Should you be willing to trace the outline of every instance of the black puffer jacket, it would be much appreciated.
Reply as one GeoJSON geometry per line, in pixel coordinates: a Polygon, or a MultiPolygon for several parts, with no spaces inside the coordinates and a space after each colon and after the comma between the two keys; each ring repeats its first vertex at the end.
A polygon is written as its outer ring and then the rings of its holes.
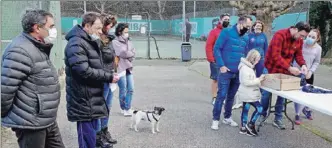
{"type": "Polygon", "coordinates": [[[66,90],[67,108],[67,112],[68,120],[73,122],[78,121],[89,121],[95,119],[102,118],[108,116],[108,111],[105,100],[103,96],[103,87],[104,83],[112,82],[113,78],[112,73],[108,72],[103,69],[103,65],[100,48],[101,42],[92,41],[90,36],[86,33],[80,25],[77,25],[66,35],[67,45],[65,49],[65,61],[66,69],[65,67],[66,77],[66,90]]]}
{"type": "Polygon", "coordinates": [[[108,35],[106,40],[108,41],[104,41],[102,47],[102,57],[104,65],[104,68],[106,71],[113,72],[116,70],[115,67],[115,62],[114,62],[116,54],[115,55],[115,51],[111,43],[112,43],[112,40],[116,37],[113,35],[108,35]]]}
{"type": "Polygon", "coordinates": [[[38,41],[28,34],[23,33],[15,38],[6,48],[2,58],[1,79],[1,109],[2,125],[8,127],[26,129],[40,129],[45,128],[53,124],[56,119],[58,107],[60,100],[60,85],[58,79],[57,71],[51,62],[49,56],[52,47],[51,43],[47,45],[38,41]]]}

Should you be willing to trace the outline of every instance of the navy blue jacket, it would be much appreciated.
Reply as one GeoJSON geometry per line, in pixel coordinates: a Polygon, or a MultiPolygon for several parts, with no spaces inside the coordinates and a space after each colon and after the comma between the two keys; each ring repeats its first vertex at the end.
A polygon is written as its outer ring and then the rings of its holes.
{"type": "Polygon", "coordinates": [[[218,67],[226,66],[231,71],[229,72],[238,73],[238,66],[240,62],[241,57],[245,57],[245,56],[248,51],[248,43],[249,39],[247,34],[240,36],[237,30],[237,24],[236,24],[232,27],[226,28],[222,30],[214,46],[214,56],[218,67]]]}
{"type": "Polygon", "coordinates": [[[248,34],[249,38],[249,42],[248,46],[249,50],[254,49],[258,50],[261,56],[261,59],[258,64],[256,64],[255,68],[256,70],[256,74],[258,78],[263,72],[264,68],[264,60],[268,47],[268,41],[266,35],[263,33],[250,33],[248,34]]]}

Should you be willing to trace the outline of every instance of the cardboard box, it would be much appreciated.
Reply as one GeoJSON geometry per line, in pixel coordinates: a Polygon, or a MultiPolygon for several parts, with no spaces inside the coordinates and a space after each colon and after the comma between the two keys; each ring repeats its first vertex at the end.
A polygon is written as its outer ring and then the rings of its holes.
{"type": "Polygon", "coordinates": [[[301,88],[300,85],[301,78],[284,74],[267,74],[264,81],[262,81],[262,86],[270,88],[276,90],[280,91],[291,90],[297,90],[301,88]]]}

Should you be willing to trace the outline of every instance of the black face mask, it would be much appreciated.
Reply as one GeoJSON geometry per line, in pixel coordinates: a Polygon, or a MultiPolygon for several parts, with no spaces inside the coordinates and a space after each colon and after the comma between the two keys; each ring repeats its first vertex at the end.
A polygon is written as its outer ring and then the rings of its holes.
{"type": "Polygon", "coordinates": [[[223,26],[224,28],[228,27],[229,23],[228,21],[223,21],[222,27],[223,26]]]}
{"type": "Polygon", "coordinates": [[[248,30],[248,28],[247,27],[243,27],[240,31],[240,36],[243,36],[248,30]]]}

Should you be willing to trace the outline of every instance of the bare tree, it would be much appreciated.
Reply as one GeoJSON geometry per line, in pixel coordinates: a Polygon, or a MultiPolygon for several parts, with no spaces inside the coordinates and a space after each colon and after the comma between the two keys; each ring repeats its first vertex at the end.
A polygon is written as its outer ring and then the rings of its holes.
{"type": "Polygon", "coordinates": [[[63,16],[71,16],[80,17],[84,12],[84,5],[82,1],[61,1],[60,6],[61,4],[61,11],[63,16]]]}
{"type": "Polygon", "coordinates": [[[121,2],[117,1],[92,1],[94,2],[90,2],[98,12],[103,13],[112,13],[116,6],[117,5],[121,2]]]}
{"type": "Polygon", "coordinates": [[[230,1],[230,5],[233,7],[237,8],[238,10],[239,15],[244,14],[248,14],[253,15],[257,18],[256,19],[261,21],[265,23],[266,33],[269,39],[271,37],[272,31],[272,23],[275,18],[281,15],[286,13],[298,3],[295,1],[230,1]]]}

